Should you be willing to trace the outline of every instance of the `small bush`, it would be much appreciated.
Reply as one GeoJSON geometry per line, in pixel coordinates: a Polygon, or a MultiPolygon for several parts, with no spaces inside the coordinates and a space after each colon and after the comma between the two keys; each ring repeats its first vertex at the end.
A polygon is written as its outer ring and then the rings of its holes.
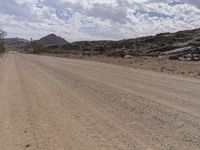
{"type": "Polygon", "coordinates": [[[4,31],[0,29],[0,53],[6,52],[5,51],[4,43],[3,39],[6,35],[6,31],[5,33],[4,31]]]}
{"type": "Polygon", "coordinates": [[[33,53],[36,54],[43,52],[42,51],[42,46],[38,43],[35,41],[31,41],[31,46],[33,50],[33,53]]]}
{"type": "Polygon", "coordinates": [[[5,51],[5,49],[3,40],[0,40],[0,53],[6,52],[5,51]]]}

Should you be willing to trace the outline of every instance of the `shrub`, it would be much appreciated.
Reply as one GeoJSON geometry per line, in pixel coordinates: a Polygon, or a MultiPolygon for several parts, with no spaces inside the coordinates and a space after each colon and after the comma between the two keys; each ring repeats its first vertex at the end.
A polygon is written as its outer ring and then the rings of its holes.
{"type": "Polygon", "coordinates": [[[0,53],[6,52],[5,51],[4,43],[3,39],[6,35],[6,31],[5,33],[4,31],[0,29],[0,53]]]}
{"type": "Polygon", "coordinates": [[[4,43],[2,39],[0,39],[0,53],[5,52],[5,50],[4,43]]]}
{"type": "Polygon", "coordinates": [[[33,53],[36,54],[43,52],[42,51],[42,46],[38,43],[36,41],[32,41],[31,39],[31,46],[33,50],[33,53]]]}

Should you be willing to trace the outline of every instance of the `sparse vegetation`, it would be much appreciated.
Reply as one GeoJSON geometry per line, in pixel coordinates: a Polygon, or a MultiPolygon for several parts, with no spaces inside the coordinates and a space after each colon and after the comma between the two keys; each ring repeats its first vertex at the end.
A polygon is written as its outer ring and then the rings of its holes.
{"type": "Polygon", "coordinates": [[[3,40],[0,39],[0,53],[4,52],[5,50],[4,44],[3,40]]]}
{"type": "Polygon", "coordinates": [[[42,47],[38,42],[34,41],[31,40],[31,47],[33,51],[34,55],[35,54],[41,53],[42,47]]]}
{"type": "Polygon", "coordinates": [[[0,53],[6,52],[5,51],[4,43],[3,39],[6,35],[6,32],[0,29],[0,53]]]}

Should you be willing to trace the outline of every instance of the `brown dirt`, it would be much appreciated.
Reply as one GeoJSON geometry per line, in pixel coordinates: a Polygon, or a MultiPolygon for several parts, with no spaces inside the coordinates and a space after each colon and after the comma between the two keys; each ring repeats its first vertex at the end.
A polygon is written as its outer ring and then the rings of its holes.
{"type": "Polygon", "coordinates": [[[170,60],[166,58],[147,57],[143,57],[130,59],[119,58],[107,57],[97,56],[99,57],[86,57],[83,59],[95,61],[108,63],[120,65],[127,66],[140,69],[146,70],[150,70],[158,72],[162,72],[170,74],[175,74],[185,76],[192,77],[200,79],[200,61],[184,61],[170,60]]]}
{"type": "Polygon", "coordinates": [[[187,61],[169,60],[168,58],[164,57],[159,57],[161,58],[155,57],[136,57],[132,59],[128,59],[117,57],[107,57],[102,55],[98,56],[82,56],[78,54],[75,55],[71,54],[45,54],[47,53],[43,54],[42,55],[59,57],[77,59],[88,60],[99,62],[103,62],[106,63],[119,65],[132,67],[138,69],[154,71],[158,72],[162,72],[170,74],[175,74],[188,77],[193,77],[199,79],[200,79],[200,61],[187,61]]]}
{"type": "Polygon", "coordinates": [[[200,80],[186,77],[136,69],[124,66],[115,65],[84,60],[65,59],[53,57],[29,55],[12,52],[7,55],[0,65],[0,149],[5,150],[20,150],[24,149],[43,150],[121,150],[200,150],[200,80]]]}

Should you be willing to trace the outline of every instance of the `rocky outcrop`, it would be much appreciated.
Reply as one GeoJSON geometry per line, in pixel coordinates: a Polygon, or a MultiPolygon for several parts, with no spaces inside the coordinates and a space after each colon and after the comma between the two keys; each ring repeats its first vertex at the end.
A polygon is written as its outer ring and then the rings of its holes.
{"type": "Polygon", "coordinates": [[[174,33],[162,33],[155,36],[151,36],[132,39],[123,40],[117,41],[84,41],[71,43],[70,46],[71,49],[84,52],[85,51],[87,51],[88,55],[94,55],[103,54],[109,56],[118,57],[133,56],[137,57],[142,56],[149,56],[153,57],[166,56],[170,59],[183,60],[199,60],[200,38],[200,29],[194,29],[196,30],[191,30],[181,31],[174,33]],[[191,57],[191,59],[188,58],[191,57]],[[186,58],[188,59],[183,59],[186,58]]]}
{"type": "Polygon", "coordinates": [[[54,34],[50,34],[36,41],[38,43],[44,46],[49,45],[59,45],[59,46],[68,44],[70,43],[65,40],[65,39],[58,36],[54,34]]]}

